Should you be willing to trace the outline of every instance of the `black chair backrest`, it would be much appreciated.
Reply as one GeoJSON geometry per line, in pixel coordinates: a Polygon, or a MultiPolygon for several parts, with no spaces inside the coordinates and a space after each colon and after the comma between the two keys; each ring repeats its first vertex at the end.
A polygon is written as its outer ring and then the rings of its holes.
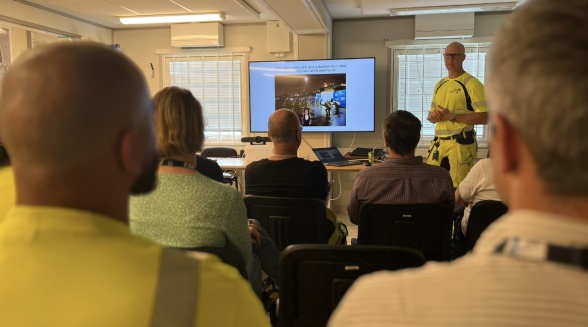
{"type": "Polygon", "coordinates": [[[276,197],[245,195],[244,201],[247,208],[248,218],[252,218],[258,220],[274,242],[277,247],[282,250],[291,244],[304,244],[311,243],[326,244],[330,236],[328,232],[328,222],[326,216],[326,210],[324,202],[315,198],[300,198],[276,197]]]}
{"type": "Polygon", "coordinates": [[[238,251],[228,246],[223,247],[201,246],[203,247],[185,248],[179,248],[186,251],[193,251],[204,252],[216,255],[222,262],[235,268],[238,270],[242,277],[248,280],[248,276],[246,264],[244,259],[238,251]]]}
{"type": "Polygon", "coordinates": [[[280,259],[280,269],[281,275],[279,317],[282,326],[325,326],[331,314],[347,290],[356,279],[365,274],[381,270],[396,270],[409,267],[417,267],[425,264],[425,257],[416,249],[385,246],[375,246],[315,245],[291,245],[283,252],[280,259]]]}
{"type": "Polygon", "coordinates": [[[360,210],[360,221],[358,229],[358,245],[384,245],[410,247],[415,248],[422,252],[428,260],[446,261],[450,259],[451,240],[453,216],[453,205],[446,203],[436,204],[395,205],[379,204],[363,204],[360,210]]]}
{"type": "Polygon", "coordinates": [[[202,150],[201,155],[205,157],[214,157],[223,158],[234,157],[238,157],[238,153],[237,153],[236,149],[227,147],[210,147],[202,150]]]}
{"type": "Polygon", "coordinates": [[[473,249],[474,246],[482,232],[492,223],[507,212],[508,210],[507,206],[500,201],[485,200],[477,202],[472,206],[468,220],[466,234],[464,241],[464,251],[467,252],[473,249]]]}

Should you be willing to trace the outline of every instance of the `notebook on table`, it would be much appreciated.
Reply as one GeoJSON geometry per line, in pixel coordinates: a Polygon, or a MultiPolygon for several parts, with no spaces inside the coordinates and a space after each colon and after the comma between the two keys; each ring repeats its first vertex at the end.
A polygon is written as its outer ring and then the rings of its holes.
{"type": "Polygon", "coordinates": [[[350,161],[345,158],[336,147],[329,147],[327,148],[314,148],[313,151],[319,160],[323,163],[327,165],[338,166],[343,166],[356,165],[361,164],[361,162],[355,161],[350,161]]]}

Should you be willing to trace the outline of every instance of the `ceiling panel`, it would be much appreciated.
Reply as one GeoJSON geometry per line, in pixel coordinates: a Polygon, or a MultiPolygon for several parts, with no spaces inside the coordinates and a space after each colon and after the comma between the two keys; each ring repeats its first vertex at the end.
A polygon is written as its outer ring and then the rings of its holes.
{"type": "Polygon", "coordinates": [[[275,20],[276,18],[268,13],[263,13],[260,17],[254,15],[233,0],[125,0],[16,0],[25,4],[30,3],[42,6],[103,25],[113,28],[131,28],[144,27],[148,25],[131,25],[133,26],[122,25],[117,18],[124,16],[135,16],[134,12],[143,15],[170,14],[183,14],[189,12],[216,12],[221,11],[225,13],[227,19],[222,24],[241,23],[254,23],[267,20],[275,20]],[[188,10],[182,8],[182,6],[188,8],[188,10]]]}
{"type": "Polygon", "coordinates": [[[405,8],[438,6],[461,5],[470,5],[509,2],[509,0],[323,0],[324,3],[333,19],[363,18],[372,17],[388,17],[391,9],[405,8]]]}
{"type": "MultiPolygon", "coordinates": [[[[321,0],[13,0],[25,4],[35,4],[88,20],[114,29],[143,27],[138,25],[124,26],[118,21],[118,17],[134,15],[131,11],[124,9],[125,7],[142,15],[163,14],[178,14],[187,12],[181,6],[185,7],[194,12],[212,12],[221,11],[225,13],[226,19],[222,24],[253,23],[281,19],[293,30],[299,34],[318,33],[324,32],[324,26],[321,19],[314,13],[312,2],[320,2],[321,0]],[[252,14],[249,10],[243,8],[238,2],[254,9],[259,15],[252,14]],[[174,1],[182,6],[175,5],[174,1]]],[[[334,19],[388,17],[391,9],[412,7],[491,3],[501,3],[509,0],[322,0],[330,15],[334,19]]]]}
{"type": "Polygon", "coordinates": [[[289,26],[291,30],[295,31],[298,34],[318,34],[326,32],[326,27],[322,21],[312,10],[309,6],[306,0],[262,0],[271,10],[277,17],[289,26]]]}

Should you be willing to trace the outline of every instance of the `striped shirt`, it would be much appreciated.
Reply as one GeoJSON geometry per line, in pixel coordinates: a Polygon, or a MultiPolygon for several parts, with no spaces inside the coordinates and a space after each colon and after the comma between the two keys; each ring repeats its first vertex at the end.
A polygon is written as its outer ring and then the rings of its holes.
{"type": "Polygon", "coordinates": [[[421,156],[410,158],[387,158],[384,163],[365,168],[359,172],[354,184],[348,207],[348,212],[351,222],[359,224],[359,213],[361,205],[366,203],[379,204],[421,204],[446,202],[454,204],[453,184],[448,172],[443,168],[426,164],[421,156]]]}
{"type": "Polygon", "coordinates": [[[526,259],[496,252],[497,247],[508,238],[517,237],[522,240],[539,241],[566,247],[588,247],[588,220],[584,220],[531,211],[514,211],[504,216],[492,225],[482,234],[473,252],[451,263],[429,263],[425,267],[394,272],[379,272],[359,279],[348,292],[330,319],[329,327],[350,326],[520,326],[588,326],[588,272],[579,267],[541,260],[526,259]]]}

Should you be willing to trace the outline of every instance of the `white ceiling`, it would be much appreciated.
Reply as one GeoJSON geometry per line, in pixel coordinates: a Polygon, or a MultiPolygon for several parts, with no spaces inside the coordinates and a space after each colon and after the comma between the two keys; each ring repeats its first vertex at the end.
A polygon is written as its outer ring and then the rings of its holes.
{"type": "Polygon", "coordinates": [[[294,31],[300,34],[306,34],[319,32],[325,28],[324,21],[321,17],[325,8],[328,15],[333,19],[389,17],[390,10],[399,8],[492,3],[500,3],[508,0],[13,0],[18,2],[30,5],[39,6],[80,18],[112,29],[131,28],[138,26],[124,26],[119,22],[118,17],[129,16],[163,14],[174,14],[208,12],[224,12],[227,18],[222,24],[255,23],[276,20],[282,21],[294,31]]]}

